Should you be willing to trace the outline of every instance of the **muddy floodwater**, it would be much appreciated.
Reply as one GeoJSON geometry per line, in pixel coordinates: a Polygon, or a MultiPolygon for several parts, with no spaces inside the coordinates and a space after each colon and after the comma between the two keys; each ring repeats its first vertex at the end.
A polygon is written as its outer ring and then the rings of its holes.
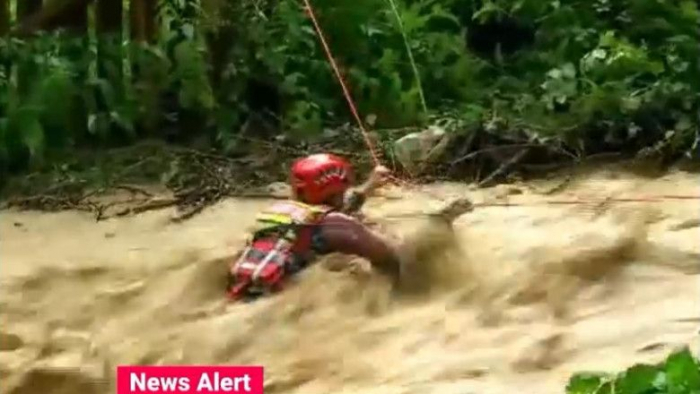
{"type": "Polygon", "coordinates": [[[408,214],[441,206],[436,197],[470,196],[475,202],[510,202],[513,206],[481,207],[455,221],[460,250],[435,255],[442,274],[429,276],[428,290],[409,296],[396,296],[381,278],[364,271],[361,262],[333,257],[303,274],[285,293],[250,304],[227,304],[223,291],[227,258],[239,247],[263,200],[227,200],[180,224],[170,223],[171,210],[153,211],[136,216],[96,222],[90,214],[72,212],[50,213],[1,211],[0,215],[0,379],[4,394],[113,394],[116,366],[126,364],[253,364],[265,366],[266,393],[333,394],[463,394],[562,393],[569,375],[580,370],[617,370],[638,362],[656,362],[677,346],[690,345],[695,352],[700,315],[700,200],[614,203],[603,198],[669,194],[700,196],[699,175],[675,171],[652,180],[609,168],[575,176],[563,190],[545,196],[562,178],[478,190],[457,183],[423,186],[429,192],[389,189],[366,207],[366,215],[400,238],[422,221],[408,214]],[[579,196],[589,203],[577,205],[546,205],[537,202],[579,196]]]}

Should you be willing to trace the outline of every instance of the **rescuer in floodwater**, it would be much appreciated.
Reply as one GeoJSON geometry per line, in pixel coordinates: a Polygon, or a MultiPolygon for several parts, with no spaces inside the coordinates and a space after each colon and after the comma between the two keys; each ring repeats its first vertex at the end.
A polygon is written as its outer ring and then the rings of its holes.
{"type": "MultiPolygon", "coordinates": [[[[364,184],[353,188],[354,178],[352,166],[343,158],[330,154],[315,154],[297,160],[292,166],[290,176],[293,198],[271,205],[257,216],[257,226],[244,250],[240,252],[230,266],[228,293],[234,299],[246,298],[281,290],[286,279],[310,265],[319,256],[334,252],[362,257],[370,262],[375,269],[391,278],[396,284],[401,276],[401,259],[398,247],[370,229],[354,216],[376,189],[387,183],[389,170],[382,166],[375,167],[364,184]]],[[[471,203],[465,198],[444,208],[440,220],[451,226],[452,221],[460,214],[471,209],[471,203]]]]}
{"type": "Polygon", "coordinates": [[[315,154],[300,159],[293,163],[290,176],[293,198],[271,205],[257,216],[257,226],[247,245],[230,267],[228,293],[233,298],[244,298],[280,290],[288,277],[302,270],[315,260],[317,256],[338,252],[362,257],[370,261],[375,268],[395,279],[399,276],[399,260],[397,248],[381,236],[371,230],[352,214],[358,212],[368,197],[378,188],[387,182],[389,170],[382,166],[375,167],[366,182],[358,187],[353,187],[354,177],[352,166],[343,158],[330,154],[315,154]]]}

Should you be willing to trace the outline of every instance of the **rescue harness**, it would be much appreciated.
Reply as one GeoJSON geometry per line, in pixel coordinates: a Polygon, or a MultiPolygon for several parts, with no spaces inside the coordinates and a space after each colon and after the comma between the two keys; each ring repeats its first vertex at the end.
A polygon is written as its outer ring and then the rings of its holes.
{"type": "Polygon", "coordinates": [[[314,257],[318,251],[315,244],[319,222],[333,209],[326,206],[310,205],[291,200],[274,204],[268,209],[261,212],[256,219],[257,226],[241,255],[230,268],[228,296],[234,299],[253,297],[280,291],[283,287],[285,279],[303,269],[314,257]]]}

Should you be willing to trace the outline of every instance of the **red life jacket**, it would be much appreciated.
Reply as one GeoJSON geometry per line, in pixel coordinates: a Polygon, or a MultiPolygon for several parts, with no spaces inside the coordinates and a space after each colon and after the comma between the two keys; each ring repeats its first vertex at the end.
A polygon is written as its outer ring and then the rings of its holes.
{"type": "Polygon", "coordinates": [[[304,264],[313,258],[314,251],[312,247],[314,228],[332,209],[325,206],[313,206],[290,200],[275,204],[258,215],[257,220],[258,227],[254,232],[246,248],[231,269],[230,275],[229,296],[234,299],[238,299],[247,295],[257,295],[281,290],[284,280],[300,264],[304,264]]]}

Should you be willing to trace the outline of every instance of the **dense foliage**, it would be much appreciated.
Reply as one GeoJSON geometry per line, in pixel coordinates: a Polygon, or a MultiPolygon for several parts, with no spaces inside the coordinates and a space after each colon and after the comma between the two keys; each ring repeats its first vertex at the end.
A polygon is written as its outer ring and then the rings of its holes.
{"type": "MultiPolygon", "coordinates": [[[[468,133],[481,128],[496,133],[515,133],[535,142],[559,141],[579,153],[610,149],[653,150],[676,153],[690,152],[697,147],[700,93],[699,10],[695,0],[355,0],[317,0],[312,3],[363,114],[374,129],[393,129],[444,120],[453,132],[468,133]]],[[[4,167],[21,168],[55,149],[74,145],[128,143],[147,136],[183,139],[205,136],[225,151],[236,151],[239,134],[269,139],[273,134],[309,139],[322,134],[323,128],[351,121],[347,107],[300,0],[161,0],[158,8],[159,30],[156,41],[148,44],[120,38],[110,51],[104,49],[109,39],[90,28],[88,38],[54,30],[27,36],[7,36],[0,44],[0,154],[4,167]],[[111,59],[102,59],[97,54],[111,53],[111,59]]]]}
{"type": "Polygon", "coordinates": [[[663,363],[656,365],[646,365],[642,364],[636,365],[619,374],[614,375],[585,373],[578,374],[571,378],[566,390],[567,394],[689,394],[700,393],[700,365],[688,349],[672,353],[663,363]]]}

